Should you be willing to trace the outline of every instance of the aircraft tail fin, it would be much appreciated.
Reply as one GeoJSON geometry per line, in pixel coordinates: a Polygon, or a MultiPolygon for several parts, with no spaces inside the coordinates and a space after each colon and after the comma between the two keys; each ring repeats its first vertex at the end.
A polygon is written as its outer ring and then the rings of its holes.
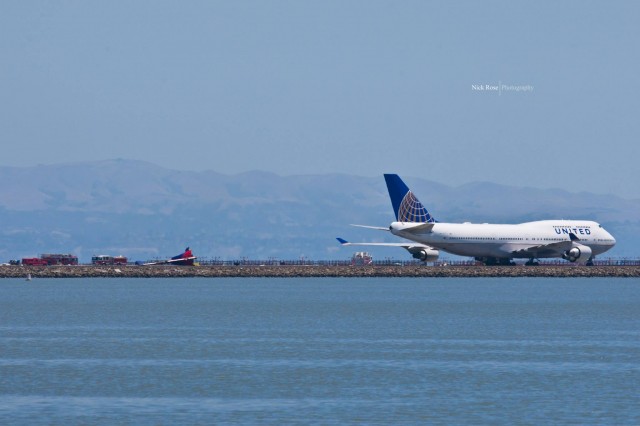
{"type": "Polygon", "coordinates": [[[387,187],[397,221],[402,222],[434,223],[436,221],[422,204],[415,196],[397,174],[384,174],[387,187]]]}
{"type": "Polygon", "coordinates": [[[193,265],[196,258],[193,254],[190,248],[191,247],[187,247],[184,252],[171,258],[170,262],[177,265],[189,265],[189,266],[193,265]]]}
{"type": "Polygon", "coordinates": [[[190,247],[187,247],[184,251],[183,253],[177,255],[172,257],[171,259],[173,260],[177,260],[185,258],[192,257],[193,255],[191,249],[190,251],[190,247]]]}

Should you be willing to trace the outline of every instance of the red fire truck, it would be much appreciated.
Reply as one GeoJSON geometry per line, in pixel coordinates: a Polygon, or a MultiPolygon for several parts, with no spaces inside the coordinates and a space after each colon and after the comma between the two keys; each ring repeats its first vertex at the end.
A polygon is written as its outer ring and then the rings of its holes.
{"type": "Polygon", "coordinates": [[[22,258],[22,265],[35,266],[63,265],[78,265],[78,260],[77,256],[70,254],[43,254],[38,258],[22,258]]]}
{"type": "Polygon", "coordinates": [[[127,257],[123,256],[97,255],[92,257],[92,264],[97,265],[126,265],[128,260],[127,257]]]}
{"type": "Polygon", "coordinates": [[[351,263],[353,265],[370,265],[373,263],[373,259],[371,255],[367,252],[357,252],[352,256],[351,263]]]}
{"type": "Polygon", "coordinates": [[[48,264],[46,260],[39,258],[22,258],[21,262],[23,265],[30,266],[47,266],[48,264]]]}
{"type": "Polygon", "coordinates": [[[78,265],[78,260],[77,256],[70,254],[41,254],[41,258],[47,261],[48,265],[78,265]]]}

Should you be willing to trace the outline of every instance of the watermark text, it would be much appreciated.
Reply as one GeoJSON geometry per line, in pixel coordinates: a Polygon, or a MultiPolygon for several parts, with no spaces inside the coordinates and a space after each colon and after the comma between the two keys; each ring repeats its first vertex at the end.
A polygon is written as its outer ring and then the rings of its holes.
{"type": "Polygon", "coordinates": [[[505,92],[526,93],[530,93],[534,91],[534,86],[530,84],[511,84],[503,83],[500,81],[496,83],[483,83],[471,84],[471,90],[475,92],[480,92],[495,93],[501,96],[505,92]]]}

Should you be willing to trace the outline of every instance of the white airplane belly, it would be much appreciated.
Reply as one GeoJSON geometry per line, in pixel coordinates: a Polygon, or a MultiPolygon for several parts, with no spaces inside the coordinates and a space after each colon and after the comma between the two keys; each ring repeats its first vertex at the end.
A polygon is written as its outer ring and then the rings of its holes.
{"type": "Polygon", "coordinates": [[[511,249],[503,244],[494,244],[483,242],[485,243],[453,243],[439,244],[443,250],[455,255],[477,257],[511,257],[511,249]]]}

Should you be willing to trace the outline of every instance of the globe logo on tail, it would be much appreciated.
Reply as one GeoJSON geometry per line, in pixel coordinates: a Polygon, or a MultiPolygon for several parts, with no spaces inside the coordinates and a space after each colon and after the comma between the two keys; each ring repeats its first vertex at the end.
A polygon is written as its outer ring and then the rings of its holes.
{"type": "Polygon", "coordinates": [[[427,223],[425,222],[433,223],[435,221],[426,209],[414,195],[410,190],[404,197],[398,209],[398,220],[402,222],[412,222],[427,223]]]}

